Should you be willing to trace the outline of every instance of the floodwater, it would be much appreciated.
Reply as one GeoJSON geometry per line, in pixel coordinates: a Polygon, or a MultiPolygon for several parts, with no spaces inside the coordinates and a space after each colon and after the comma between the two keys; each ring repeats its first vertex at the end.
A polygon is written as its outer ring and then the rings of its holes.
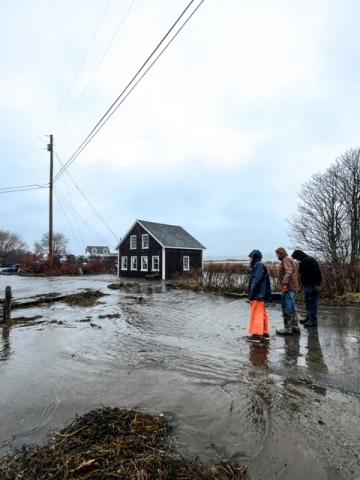
{"type": "Polygon", "coordinates": [[[279,305],[270,307],[272,337],[269,345],[250,345],[242,338],[247,332],[249,306],[244,300],[232,299],[213,294],[167,289],[163,283],[144,282],[126,291],[108,289],[107,285],[117,281],[116,277],[108,275],[88,277],[33,278],[0,275],[0,295],[4,293],[5,285],[11,285],[15,299],[52,292],[73,293],[85,288],[99,289],[107,294],[92,308],[74,307],[61,303],[13,311],[13,317],[41,315],[43,317],[10,327],[0,325],[0,454],[25,444],[44,441],[49,432],[59,429],[74,416],[103,405],[136,407],[146,412],[167,414],[173,426],[171,439],[176,449],[184,456],[210,463],[220,458],[246,463],[252,480],[291,479],[360,479],[359,447],[360,443],[360,310],[355,308],[321,308],[318,330],[302,330],[301,336],[283,338],[275,336],[275,329],[282,324],[279,305]]]}

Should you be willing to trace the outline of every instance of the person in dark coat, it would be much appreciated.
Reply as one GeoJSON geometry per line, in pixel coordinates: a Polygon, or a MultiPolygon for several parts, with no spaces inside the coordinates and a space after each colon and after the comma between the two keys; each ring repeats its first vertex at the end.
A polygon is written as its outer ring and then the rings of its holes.
{"type": "Polygon", "coordinates": [[[306,310],[307,314],[305,319],[303,322],[305,327],[316,327],[318,322],[317,316],[319,300],[319,295],[321,288],[322,276],[319,264],[317,260],[300,250],[295,250],[291,256],[299,262],[299,273],[305,296],[306,310]]]}
{"type": "Polygon", "coordinates": [[[246,340],[257,343],[263,340],[270,340],[270,325],[269,316],[266,308],[265,303],[271,300],[271,291],[269,275],[266,267],[262,261],[262,253],[258,250],[254,250],[249,254],[250,260],[250,264],[251,270],[249,282],[248,296],[251,305],[250,318],[250,324],[249,331],[250,335],[246,337],[246,340]]]}
{"type": "Polygon", "coordinates": [[[297,267],[294,260],[287,253],[286,249],[282,247],[278,247],[275,252],[280,263],[279,272],[279,280],[281,292],[281,306],[284,323],[284,328],[278,329],[275,332],[280,335],[287,335],[300,334],[300,328],[298,324],[298,319],[296,309],[296,295],[300,288],[299,284],[297,267]]]}

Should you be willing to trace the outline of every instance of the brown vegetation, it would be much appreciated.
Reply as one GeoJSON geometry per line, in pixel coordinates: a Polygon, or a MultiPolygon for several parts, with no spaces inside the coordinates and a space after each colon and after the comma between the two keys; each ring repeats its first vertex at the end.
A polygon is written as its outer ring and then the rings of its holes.
{"type": "MultiPolygon", "coordinates": [[[[203,271],[199,270],[192,271],[179,277],[175,281],[175,286],[185,288],[189,288],[197,290],[222,291],[228,291],[245,294],[248,290],[250,267],[249,263],[229,262],[205,262],[203,271]]],[[[279,269],[277,263],[268,262],[267,266],[273,291],[279,291],[278,279],[279,275],[279,269]]]]}
{"type": "Polygon", "coordinates": [[[59,256],[54,256],[51,262],[43,259],[42,255],[30,254],[26,254],[20,265],[20,270],[21,274],[26,274],[40,276],[55,276],[70,275],[95,274],[114,273],[116,270],[114,261],[109,262],[99,257],[93,258],[86,262],[71,260],[61,262],[59,256]]]}
{"type": "Polygon", "coordinates": [[[170,429],[165,417],[147,415],[134,410],[115,408],[105,408],[95,410],[75,419],[72,423],[58,434],[46,446],[25,448],[21,452],[0,458],[0,479],[5,480],[17,480],[21,479],[32,480],[86,480],[122,479],[145,480],[195,480],[242,480],[246,478],[246,468],[242,465],[231,465],[224,462],[210,468],[183,459],[171,452],[167,444],[167,439],[170,429]]]}
{"type": "MultiPolygon", "coordinates": [[[[201,290],[225,292],[247,293],[250,270],[249,264],[244,264],[232,262],[205,262],[203,271],[199,270],[195,270],[185,274],[175,279],[174,286],[181,288],[189,288],[195,290],[201,290]]],[[[326,302],[340,304],[355,304],[358,296],[355,294],[360,292],[360,266],[353,265],[341,266],[336,266],[329,263],[320,263],[323,279],[321,295],[326,302]],[[352,300],[346,301],[347,298],[352,300]]],[[[273,292],[280,292],[279,279],[279,266],[277,262],[267,262],[266,265],[268,269],[273,292]]]]}
{"type": "Polygon", "coordinates": [[[327,263],[321,263],[321,269],[323,278],[322,287],[322,295],[328,299],[334,299],[337,297],[343,296],[346,294],[353,294],[360,293],[360,264],[354,265],[346,264],[348,265],[337,266],[327,263]]]}

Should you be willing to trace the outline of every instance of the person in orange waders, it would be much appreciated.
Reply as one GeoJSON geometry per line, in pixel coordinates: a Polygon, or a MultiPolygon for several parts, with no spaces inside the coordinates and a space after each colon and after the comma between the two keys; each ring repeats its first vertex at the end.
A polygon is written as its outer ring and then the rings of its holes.
{"type": "Polygon", "coordinates": [[[260,343],[262,340],[269,341],[270,337],[270,325],[269,316],[266,307],[266,302],[271,301],[271,289],[269,276],[267,268],[261,260],[262,258],[262,253],[258,250],[254,250],[249,254],[251,271],[250,275],[248,297],[250,301],[251,308],[250,313],[250,322],[249,331],[250,335],[245,337],[248,342],[260,343]]]}

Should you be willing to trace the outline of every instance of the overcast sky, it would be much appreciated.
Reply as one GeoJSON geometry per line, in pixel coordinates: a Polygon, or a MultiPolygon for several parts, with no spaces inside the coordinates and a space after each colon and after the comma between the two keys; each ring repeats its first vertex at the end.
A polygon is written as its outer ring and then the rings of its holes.
{"type": "MultiPolygon", "coordinates": [[[[297,195],[303,183],[314,173],[325,169],[347,149],[359,146],[360,86],[360,35],[358,25],[360,2],[353,0],[246,0],[206,0],[164,54],[68,170],[55,184],[54,230],[66,234],[71,252],[84,253],[86,245],[108,244],[112,249],[136,219],[181,225],[207,247],[206,257],[242,256],[255,247],[268,254],[281,245],[289,247],[287,221],[296,210],[297,195]],[[79,187],[115,235],[100,220],[80,193],[79,187]]],[[[109,107],[188,3],[183,0],[4,0],[1,4],[0,83],[0,187],[47,183],[49,175],[49,154],[46,150],[47,134],[53,133],[55,142],[55,174],[60,168],[59,160],[65,163],[109,107]]],[[[48,229],[48,190],[0,194],[0,228],[20,233],[30,248],[48,229]]]]}

